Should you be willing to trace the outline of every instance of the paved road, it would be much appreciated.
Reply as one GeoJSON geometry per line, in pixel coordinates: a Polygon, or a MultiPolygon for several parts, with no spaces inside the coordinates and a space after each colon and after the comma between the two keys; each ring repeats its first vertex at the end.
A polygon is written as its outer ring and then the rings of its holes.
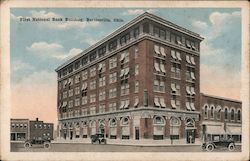
{"type": "MultiPolygon", "coordinates": [[[[11,151],[14,152],[202,152],[200,146],[196,145],[189,145],[179,146],[181,145],[175,146],[162,146],[156,147],[144,146],[140,146],[120,145],[101,145],[95,144],[97,145],[78,143],[71,144],[67,143],[53,143],[49,149],[44,149],[43,146],[37,146],[27,149],[24,148],[22,143],[11,143],[11,151]]],[[[227,149],[215,149],[214,152],[227,152],[227,149]]],[[[236,153],[237,152],[241,151],[241,147],[237,145],[236,149],[236,153]]]]}

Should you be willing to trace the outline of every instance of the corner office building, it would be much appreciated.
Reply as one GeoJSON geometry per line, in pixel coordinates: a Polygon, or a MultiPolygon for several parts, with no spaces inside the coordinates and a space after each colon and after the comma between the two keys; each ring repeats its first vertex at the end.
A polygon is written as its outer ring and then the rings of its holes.
{"type": "Polygon", "coordinates": [[[66,139],[89,138],[96,133],[104,133],[107,138],[112,139],[127,139],[138,140],[142,139],[161,140],[184,140],[186,143],[195,142],[195,138],[199,138],[200,130],[199,116],[200,110],[200,42],[204,39],[199,35],[156,16],[148,13],[144,13],[119,29],[73,58],[67,61],[56,69],[58,76],[58,101],[59,137],[66,139]]]}

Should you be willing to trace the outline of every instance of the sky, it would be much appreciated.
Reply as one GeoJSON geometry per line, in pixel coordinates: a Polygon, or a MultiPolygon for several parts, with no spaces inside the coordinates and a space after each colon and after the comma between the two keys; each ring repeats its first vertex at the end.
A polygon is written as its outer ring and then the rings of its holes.
{"type": "Polygon", "coordinates": [[[236,99],[240,99],[241,61],[241,10],[237,8],[172,8],[70,8],[11,8],[10,42],[11,54],[11,100],[12,104],[11,113],[11,118],[26,118],[35,119],[36,117],[47,122],[57,123],[56,105],[57,99],[57,77],[55,69],[66,60],[76,55],[125,24],[146,11],[161,17],[167,20],[201,35],[204,39],[201,44],[200,69],[201,92],[203,93],[236,99]],[[124,20],[121,22],[100,22],[96,21],[92,22],[78,22],[74,21],[66,22],[34,22],[20,21],[21,18],[31,18],[29,17],[44,18],[84,18],[107,18],[111,20],[118,18],[124,20]]]}

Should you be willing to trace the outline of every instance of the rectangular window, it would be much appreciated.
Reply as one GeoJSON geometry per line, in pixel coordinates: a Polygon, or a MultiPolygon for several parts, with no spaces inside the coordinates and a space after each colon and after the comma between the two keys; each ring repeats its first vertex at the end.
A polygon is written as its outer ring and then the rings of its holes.
{"type": "Polygon", "coordinates": [[[139,35],[139,27],[138,27],[134,29],[134,38],[137,38],[139,35]]]}
{"type": "Polygon", "coordinates": [[[116,49],[117,45],[117,40],[113,40],[113,41],[109,43],[109,50],[112,51],[116,49]]]}
{"type": "Polygon", "coordinates": [[[154,92],[165,92],[165,82],[162,80],[155,79],[154,82],[154,92]]]}
{"type": "Polygon", "coordinates": [[[134,101],[134,107],[138,107],[139,103],[139,97],[137,96],[135,96],[134,101]]]}
{"type": "Polygon", "coordinates": [[[129,62],[129,53],[126,49],[126,51],[122,52],[120,56],[120,60],[121,64],[123,64],[129,62]]]}
{"type": "Polygon", "coordinates": [[[98,53],[99,57],[104,56],[106,52],[106,46],[103,47],[98,50],[98,53]]]}
{"type": "Polygon", "coordinates": [[[117,88],[111,88],[113,89],[109,89],[109,98],[115,98],[117,95],[117,88]]]}
{"type": "Polygon", "coordinates": [[[105,111],[105,104],[100,104],[99,107],[99,113],[104,113],[105,111]]]}
{"type": "Polygon", "coordinates": [[[87,56],[83,58],[82,61],[82,66],[86,65],[88,62],[88,57],[87,56]]]}
{"type": "Polygon", "coordinates": [[[96,114],[96,108],[97,107],[94,106],[90,107],[90,115],[96,114]]]}
{"type": "Polygon", "coordinates": [[[137,63],[135,66],[135,75],[138,75],[139,73],[139,65],[137,63]]]}
{"type": "Polygon", "coordinates": [[[91,94],[90,97],[90,103],[96,102],[96,94],[91,94]]]}
{"type": "Polygon", "coordinates": [[[130,103],[129,99],[123,99],[125,100],[121,100],[119,109],[121,110],[125,109],[128,109],[130,104],[130,103]]]}
{"type": "Polygon", "coordinates": [[[82,109],[82,115],[85,116],[89,113],[88,112],[87,109],[82,109]]]}
{"type": "Polygon", "coordinates": [[[86,70],[82,72],[82,80],[87,80],[88,78],[88,71],[86,70]]]}
{"type": "Polygon", "coordinates": [[[171,83],[171,94],[178,95],[180,95],[180,85],[176,83],[171,83]]]}
{"type": "Polygon", "coordinates": [[[109,81],[110,85],[111,83],[115,83],[117,80],[117,73],[115,72],[110,74],[109,75],[109,81]]]}
{"type": "Polygon", "coordinates": [[[100,63],[99,62],[98,69],[99,73],[102,73],[106,71],[106,63],[104,62],[100,63]]]}
{"type": "Polygon", "coordinates": [[[90,82],[90,90],[96,89],[96,80],[95,79],[91,81],[90,82]]]}
{"type": "Polygon", "coordinates": [[[80,87],[79,86],[75,88],[75,95],[81,94],[80,93],[80,87]]]}
{"type": "Polygon", "coordinates": [[[63,93],[63,99],[67,98],[67,91],[66,91],[64,92],[63,93]]]}
{"type": "Polygon", "coordinates": [[[67,107],[72,108],[73,106],[73,100],[70,100],[69,102],[69,106],[67,107]]]}
{"type": "Polygon", "coordinates": [[[117,57],[113,57],[109,59],[109,69],[113,69],[113,68],[117,67],[117,57]]]}
{"type": "Polygon", "coordinates": [[[129,93],[129,84],[125,84],[121,85],[121,96],[128,95],[129,93]]]}
{"type": "Polygon", "coordinates": [[[73,89],[70,89],[69,92],[69,97],[72,97],[73,95],[73,89]]]}
{"type": "Polygon", "coordinates": [[[91,68],[90,69],[90,77],[92,77],[96,75],[96,67],[95,66],[91,68]]]}
{"type": "Polygon", "coordinates": [[[109,111],[111,112],[116,111],[116,103],[114,101],[113,103],[109,103],[109,111]]]}
{"type": "Polygon", "coordinates": [[[181,77],[181,64],[176,63],[172,63],[171,66],[171,78],[175,78],[180,79],[181,77]]]}
{"type": "Polygon", "coordinates": [[[104,76],[100,78],[99,79],[99,87],[102,87],[106,85],[106,79],[105,78],[107,77],[104,76]]]}
{"type": "Polygon", "coordinates": [[[82,105],[88,104],[87,103],[88,99],[87,98],[89,97],[85,96],[83,97],[82,98],[82,105]]]}
{"type": "Polygon", "coordinates": [[[129,67],[128,67],[124,69],[121,69],[120,77],[122,81],[123,80],[129,78],[129,67]]]}
{"type": "Polygon", "coordinates": [[[75,77],[75,84],[79,83],[80,81],[80,74],[76,74],[75,77]]]}
{"type": "Polygon", "coordinates": [[[159,37],[159,28],[154,26],[153,30],[154,34],[154,36],[159,37]]]}
{"type": "Polygon", "coordinates": [[[99,90],[99,101],[105,100],[106,98],[106,94],[105,90],[101,90],[100,92],[99,90]]]}
{"type": "Polygon", "coordinates": [[[173,34],[171,34],[171,42],[174,43],[175,43],[175,35],[173,34]]]}
{"type": "Polygon", "coordinates": [[[166,32],[165,31],[161,29],[160,32],[160,38],[164,40],[166,39],[166,32]]]}
{"type": "Polygon", "coordinates": [[[80,104],[80,98],[76,98],[78,99],[75,99],[75,106],[79,106],[80,104]]]}
{"type": "Polygon", "coordinates": [[[195,70],[196,69],[189,67],[187,67],[186,76],[186,80],[189,81],[193,81],[197,78],[195,78],[195,72],[194,74],[195,70]]]}
{"type": "Polygon", "coordinates": [[[139,91],[139,81],[135,81],[135,93],[138,93],[139,91]]]}
{"type": "Polygon", "coordinates": [[[174,95],[172,95],[171,101],[171,105],[173,109],[180,109],[180,102],[179,98],[178,98],[174,95]]]}

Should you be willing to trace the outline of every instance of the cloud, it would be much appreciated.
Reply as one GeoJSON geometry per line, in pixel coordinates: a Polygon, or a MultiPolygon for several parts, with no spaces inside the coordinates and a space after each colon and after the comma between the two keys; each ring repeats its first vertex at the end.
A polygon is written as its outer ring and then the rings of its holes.
{"type": "Polygon", "coordinates": [[[26,118],[35,119],[37,116],[41,120],[52,122],[55,123],[57,122],[56,98],[57,94],[56,95],[57,80],[56,73],[54,72],[42,71],[38,71],[33,73],[26,77],[25,77],[17,83],[11,85],[11,101],[12,105],[11,110],[11,118],[26,118]]]}
{"type": "Polygon", "coordinates": [[[201,42],[200,47],[202,55],[203,56],[213,56],[211,55],[215,56],[222,55],[225,51],[224,49],[220,48],[215,48],[212,43],[205,39],[205,40],[201,42]]]}
{"type": "Polygon", "coordinates": [[[197,20],[198,21],[193,21],[192,24],[192,26],[198,28],[196,29],[201,29],[202,30],[207,28],[208,26],[206,22],[201,21],[197,20]]]}
{"type": "Polygon", "coordinates": [[[26,47],[26,50],[31,54],[39,56],[42,58],[48,58],[63,59],[67,59],[71,58],[76,55],[82,52],[84,50],[77,48],[73,48],[68,51],[66,51],[64,47],[61,44],[57,43],[50,43],[43,41],[39,42],[35,42],[30,45],[31,46],[26,47]]]}
{"type": "Polygon", "coordinates": [[[237,12],[228,13],[214,12],[210,14],[209,19],[211,23],[215,26],[218,26],[223,27],[219,25],[224,25],[225,23],[229,23],[233,21],[233,18],[239,18],[241,14],[238,10],[237,12]]]}
{"type": "MultiPolygon", "coordinates": [[[[52,12],[50,12],[43,10],[38,11],[34,10],[33,10],[29,12],[31,15],[25,18],[51,18],[50,19],[50,21],[41,21],[38,23],[32,23],[42,27],[59,30],[78,29],[83,29],[89,27],[97,27],[101,25],[101,23],[97,21],[93,21],[89,22],[83,20],[81,21],[65,21],[65,16],[52,12]],[[52,18],[61,18],[64,20],[62,21],[52,21],[52,18]]],[[[13,14],[11,14],[11,17],[13,20],[20,21],[20,18],[24,18],[23,16],[16,16],[13,14]]],[[[75,19],[79,19],[81,18],[75,17],[73,18],[75,19]]],[[[67,17],[70,18],[72,17],[67,17]]]]}
{"type": "Polygon", "coordinates": [[[69,59],[79,54],[84,50],[76,48],[75,48],[71,48],[73,49],[70,49],[68,53],[56,56],[55,57],[55,58],[60,59],[69,59]]]}
{"type": "Polygon", "coordinates": [[[127,10],[127,11],[122,13],[122,15],[137,15],[145,13],[143,12],[154,13],[158,11],[154,9],[142,10],[144,9],[142,9],[131,9],[127,10]]]}

